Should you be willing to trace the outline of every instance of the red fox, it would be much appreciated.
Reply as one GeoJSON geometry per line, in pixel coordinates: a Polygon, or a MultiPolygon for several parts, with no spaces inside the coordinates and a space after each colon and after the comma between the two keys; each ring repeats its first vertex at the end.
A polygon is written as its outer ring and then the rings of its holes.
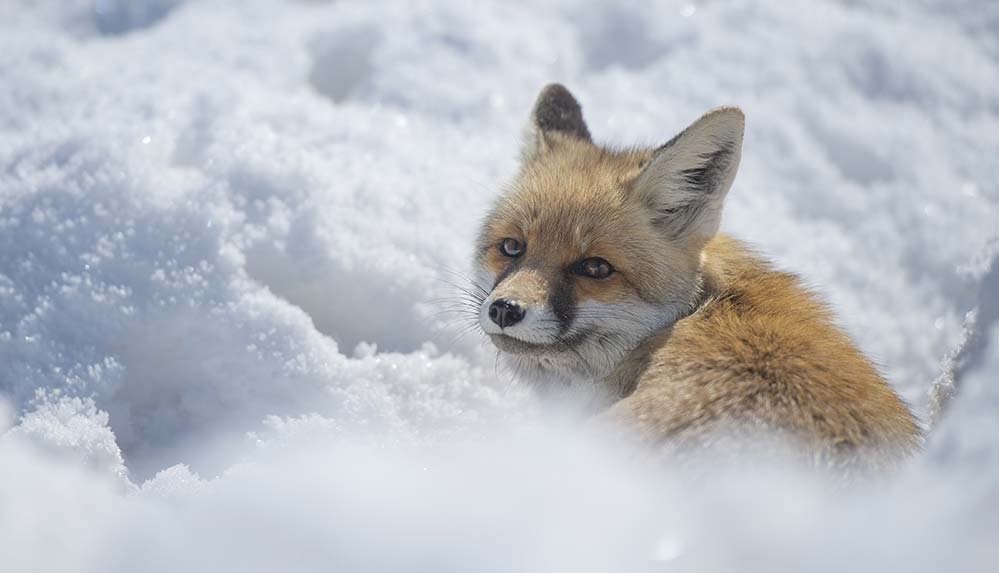
{"type": "Polygon", "coordinates": [[[739,242],[718,233],[723,203],[740,163],[745,117],[740,109],[726,106],[709,112],[659,148],[616,150],[594,145],[577,100],[561,85],[551,84],[540,92],[529,123],[519,173],[488,215],[479,235],[475,261],[481,293],[477,322],[502,354],[522,374],[545,385],[580,382],[602,388],[611,399],[603,416],[625,423],[656,443],[680,448],[700,444],[719,431],[738,434],[763,429],[794,440],[808,459],[826,465],[854,468],[893,467],[920,446],[921,432],[910,411],[846,335],[834,325],[830,312],[790,274],[779,272],[739,242]]]}

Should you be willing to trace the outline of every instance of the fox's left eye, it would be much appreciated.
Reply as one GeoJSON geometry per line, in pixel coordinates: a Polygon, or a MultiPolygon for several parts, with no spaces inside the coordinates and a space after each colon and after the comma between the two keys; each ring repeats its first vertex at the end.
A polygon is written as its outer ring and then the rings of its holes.
{"type": "Polygon", "coordinates": [[[599,279],[604,279],[610,276],[615,271],[610,263],[604,259],[599,257],[592,257],[581,261],[574,266],[573,270],[576,274],[590,278],[599,279]]]}
{"type": "Polygon", "coordinates": [[[502,254],[508,257],[518,257],[524,252],[524,243],[514,238],[505,238],[500,242],[499,249],[502,254]]]}

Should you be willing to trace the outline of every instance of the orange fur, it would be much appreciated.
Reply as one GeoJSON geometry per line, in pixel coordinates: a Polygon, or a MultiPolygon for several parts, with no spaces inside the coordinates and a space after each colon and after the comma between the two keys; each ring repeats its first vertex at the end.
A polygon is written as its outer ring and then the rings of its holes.
{"type": "Polygon", "coordinates": [[[821,465],[867,468],[893,466],[917,448],[922,436],[910,411],[847,336],[834,323],[829,311],[790,274],[774,271],[768,263],[731,238],[716,234],[722,202],[735,175],[741,154],[743,114],[733,107],[710,112],[661,148],[614,151],[593,144],[576,100],[561,86],[548,86],[539,97],[521,172],[487,218],[479,238],[477,262],[495,279],[482,308],[499,299],[524,309],[524,325],[491,324],[483,313],[480,322],[499,348],[540,375],[549,374],[601,384],[614,403],[605,414],[666,447],[683,449],[712,442],[721,434],[752,442],[761,430],[793,440],[800,454],[821,465]],[[616,271],[603,280],[581,276],[571,270],[590,256],[604,258],[616,271]],[[510,237],[524,246],[516,257],[502,255],[497,246],[510,237]]]}
{"type": "Polygon", "coordinates": [[[640,428],[649,437],[661,441],[697,443],[717,430],[731,431],[740,425],[774,431],[805,444],[805,453],[824,463],[866,468],[894,465],[919,448],[920,431],[907,407],[842,331],[834,325],[828,309],[802,288],[795,276],[776,271],[737,242],[719,235],[705,249],[703,301],[693,314],[653,337],[631,355],[618,371],[627,373],[615,383],[628,394],[612,407],[612,415],[640,428]]]}

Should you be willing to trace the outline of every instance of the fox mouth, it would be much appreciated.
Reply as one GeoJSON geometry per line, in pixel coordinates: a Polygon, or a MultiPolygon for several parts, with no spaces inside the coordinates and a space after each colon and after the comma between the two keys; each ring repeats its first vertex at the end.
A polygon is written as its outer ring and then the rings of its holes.
{"type": "Polygon", "coordinates": [[[570,336],[561,338],[549,343],[537,343],[524,341],[506,334],[496,333],[489,333],[488,335],[493,343],[499,350],[515,354],[548,354],[569,351],[578,346],[587,336],[587,332],[580,332],[570,336]]]}

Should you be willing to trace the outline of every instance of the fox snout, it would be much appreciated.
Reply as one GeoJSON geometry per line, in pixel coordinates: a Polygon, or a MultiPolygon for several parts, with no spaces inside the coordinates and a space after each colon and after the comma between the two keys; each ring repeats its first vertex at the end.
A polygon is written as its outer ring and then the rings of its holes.
{"type": "Polygon", "coordinates": [[[532,267],[518,268],[511,266],[508,271],[491,280],[494,284],[480,307],[479,322],[483,331],[487,334],[514,338],[526,343],[545,344],[554,342],[567,325],[562,323],[552,307],[551,293],[554,283],[544,270],[532,267]]]}

